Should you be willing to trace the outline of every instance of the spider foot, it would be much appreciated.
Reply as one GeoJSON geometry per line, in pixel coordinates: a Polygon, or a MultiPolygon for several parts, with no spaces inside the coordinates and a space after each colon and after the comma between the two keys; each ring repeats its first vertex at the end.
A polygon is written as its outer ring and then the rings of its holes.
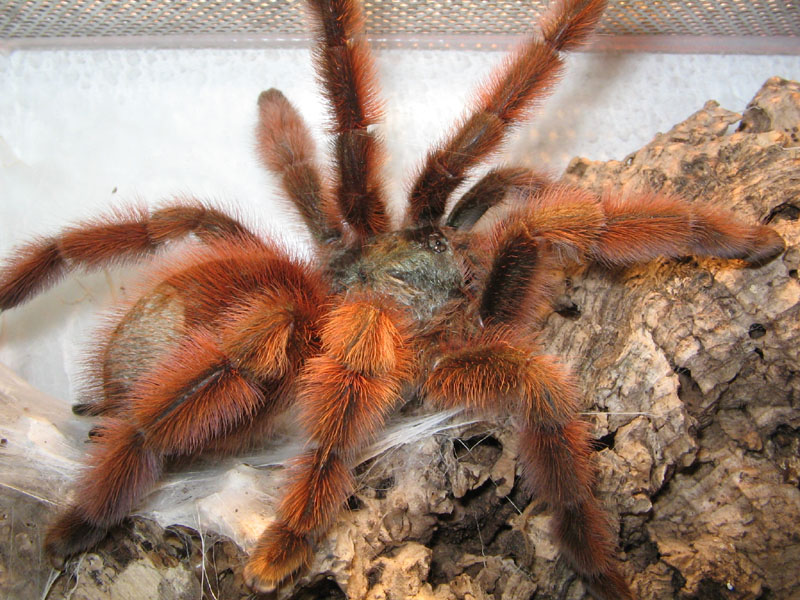
{"type": "Polygon", "coordinates": [[[785,242],[781,236],[774,230],[766,226],[760,226],[757,230],[756,247],[752,253],[744,259],[748,266],[755,268],[760,267],[770,262],[776,258],[785,250],[786,246],[785,242]]]}
{"type": "Polygon", "coordinates": [[[264,594],[276,591],[282,582],[293,575],[307,568],[311,564],[313,557],[313,549],[307,535],[297,533],[291,530],[283,523],[275,522],[263,533],[244,570],[244,578],[247,585],[256,592],[264,594]]]}
{"type": "Polygon", "coordinates": [[[585,580],[593,596],[605,600],[633,600],[634,597],[625,579],[615,566],[606,572],[592,576],[587,576],[585,580]]]}
{"type": "Polygon", "coordinates": [[[49,528],[47,532],[44,547],[53,567],[59,570],[63,570],[67,558],[94,546],[102,540],[108,533],[108,529],[91,523],[85,519],[77,507],[72,507],[60,516],[49,528]]]}

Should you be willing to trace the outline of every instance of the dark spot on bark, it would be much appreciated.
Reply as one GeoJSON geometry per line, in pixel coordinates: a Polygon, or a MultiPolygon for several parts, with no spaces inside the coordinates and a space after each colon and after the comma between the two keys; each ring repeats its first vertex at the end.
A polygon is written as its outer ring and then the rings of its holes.
{"type": "Polygon", "coordinates": [[[347,498],[346,504],[348,510],[353,511],[361,510],[364,507],[363,503],[357,495],[353,494],[347,498]]]}
{"type": "Polygon", "coordinates": [[[455,439],[453,442],[453,448],[456,459],[462,461],[489,466],[493,465],[501,455],[502,451],[502,444],[493,437],[484,435],[480,435],[464,439],[455,439]]]}
{"type": "Polygon", "coordinates": [[[682,575],[677,569],[672,569],[671,583],[674,591],[677,592],[684,587],[686,583],[686,579],[682,575]]]}
{"type": "Polygon", "coordinates": [[[616,430],[612,431],[606,435],[594,440],[592,445],[596,451],[600,451],[604,449],[613,449],[615,441],[616,430]]]}
{"type": "Polygon", "coordinates": [[[789,202],[784,202],[773,208],[767,216],[765,220],[766,223],[770,223],[774,221],[783,219],[792,221],[796,221],[800,215],[800,208],[797,206],[789,202]]]}
{"type": "Polygon", "coordinates": [[[582,177],[585,173],[588,167],[587,163],[581,160],[577,160],[567,167],[566,173],[572,174],[578,177],[582,177]]]}
{"type": "Polygon", "coordinates": [[[582,314],[579,306],[570,300],[569,304],[565,304],[557,308],[555,312],[562,317],[568,319],[573,320],[577,320],[582,314]]]}
{"type": "Polygon", "coordinates": [[[368,570],[366,574],[368,586],[368,589],[370,589],[380,582],[381,580],[384,569],[384,563],[381,562],[375,565],[368,570]]]}
{"type": "Polygon", "coordinates": [[[707,577],[701,580],[696,595],[691,597],[700,600],[726,600],[730,598],[730,591],[725,583],[721,583],[707,577]]]}
{"type": "Polygon", "coordinates": [[[772,124],[771,119],[766,111],[760,107],[756,106],[750,106],[745,112],[736,131],[751,133],[760,133],[772,130],[772,124]]]}
{"type": "Polygon", "coordinates": [[[325,579],[308,587],[302,588],[292,595],[289,600],[348,600],[346,595],[334,580],[330,579],[325,579]]]}
{"type": "Polygon", "coordinates": [[[395,486],[395,479],[393,476],[389,476],[380,480],[375,487],[375,499],[384,499],[386,496],[386,492],[390,489],[395,486]]]}

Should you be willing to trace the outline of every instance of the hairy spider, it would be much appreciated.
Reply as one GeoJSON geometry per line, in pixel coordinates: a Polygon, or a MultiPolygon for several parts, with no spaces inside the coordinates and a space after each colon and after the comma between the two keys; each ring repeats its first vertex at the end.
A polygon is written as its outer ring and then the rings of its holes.
{"type": "Polygon", "coordinates": [[[476,94],[470,111],[428,155],[411,189],[402,228],[391,229],[380,174],[382,147],[372,128],[381,115],[371,56],[362,35],[362,16],[355,0],[310,0],[317,24],[316,66],[331,109],[335,180],[330,186],[321,175],[308,127],[281,93],[270,89],[259,96],[258,153],[265,167],[276,175],[315,239],[315,258],[304,262],[217,209],[198,203],[175,203],[154,211],[129,211],[68,228],[58,235],[21,246],[0,273],[0,309],[6,310],[29,299],[75,268],[90,269],[147,257],[174,240],[192,238],[199,243],[160,260],[149,288],[103,337],[94,362],[94,396],[73,407],[76,413],[103,417],[93,431],[91,452],[73,504],[50,526],[45,546],[55,565],[100,541],[156,483],[166,464],[204,452],[240,450],[266,438],[279,412],[295,411],[307,435],[307,450],[293,462],[275,521],[264,531],[245,568],[245,578],[254,590],[270,591],[311,563],[315,541],[325,535],[354,486],[351,468],[358,451],[379,432],[388,414],[412,394],[437,407],[464,407],[485,414],[514,414],[520,431],[519,461],[525,486],[549,503],[559,547],[596,596],[607,599],[632,597],[614,556],[614,535],[592,492],[593,471],[587,426],[577,417],[579,395],[572,377],[556,358],[542,354],[535,335],[551,305],[562,269],[569,264],[596,262],[609,267],[689,254],[736,258],[756,267],[778,256],[785,243],[770,227],[742,224],[722,210],[656,194],[601,198],[519,167],[491,169],[447,209],[451,195],[555,84],[563,65],[562,53],[584,42],[603,12],[605,0],[558,0],[544,17],[539,31],[510,55],[476,94]],[[511,197],[501,220],[489,210],[511,197]]]}

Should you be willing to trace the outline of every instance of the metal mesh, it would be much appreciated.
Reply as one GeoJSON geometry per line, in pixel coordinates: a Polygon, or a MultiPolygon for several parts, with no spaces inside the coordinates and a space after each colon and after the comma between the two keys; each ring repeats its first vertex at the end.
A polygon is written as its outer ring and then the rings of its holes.
{"type": "MultiPolygon", "coordinates": [[[[302,2],[287,0],[0,0],[0,39],[159,36],[272,36],[303,37],[308,33],[302,2]]],[[[772,36],[800,37],[800,3],[796,0],[655,0],[647,1],[611,0],[599,33],[615,35],[772,36]]],[[[364,4],[369,35],[373,37],[492,34],[517,34],[526,32],[547,4],[546,0],[514,0],[490,2],[482,0],[421,0],[383,1],[367,0],[364,4]]]]}

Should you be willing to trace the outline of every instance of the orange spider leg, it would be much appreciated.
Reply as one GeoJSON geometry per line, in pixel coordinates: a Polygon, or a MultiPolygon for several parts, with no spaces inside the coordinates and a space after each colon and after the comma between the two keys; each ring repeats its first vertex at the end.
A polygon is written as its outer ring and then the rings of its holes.
{"type": "Polygon", "coordinates": [[[208,335],[198,332],[138,386],[120,418],[106,419],[98,426],[88,461],[88,468],[75,487],[81,491],[75,502],[48,530],[45,548],[56,566],[61,567],[66,557],[95,545],[109,528],[119,523],[132,509],[135,504],[157,481],[166,457],[194,454],[217,435],[233,429],[246,418],[258,412],[265,402],[262,387],[231,366],[217,350],[208,335]]]}
{"type": "Polygon", "coordinates": [[[252,440],[254,433],[266,433],[270,419],[286,407],[292,383],[306,358],[317,351],[315,326],[320,306],[316,305],[310,313],[297,308],[304,302],[288,289],[276,289],[254,297],[236,309],[218,335],[200,329],[186,335],[178,346],[162,356],[150,372],[140,378],[114,417],[104,419],[96,430],[88,468],[76,486],[82,491],[76,501],[49,529],[45,545],[56,566],[62,566],[65,557],[90,547],[102,539],[108,529],[121,521],[158,478],[165,460],[195,455],[209,448],[226,448],[228,435],[244,433],[238,440],[252,440]]]}
{"type": "Polygon", "coordinates": [[[541,37],[532,37],[515,51],[490,77],[488,82],[477,92],[474,110],[459,124],[451,135],[429,152],[422,170],[410,192],[407,220],[410,224],[438,223],[445,210],[447,199],[477,164],[500,146],[513,126],[522,121],[534,106],[536,101],[549,93],[559,77],[563,64],[560,52],[573,49],[585,41],[600,17],[606,4],[605,0],[561,0],[553,5],[544,18],[541,37]]]}
{"type": "Polygon", "coordinates": [[[409,377],[411,354],[408,345],[408,327],[402,314],[378,300],[366,298],[347,302],[333,310],[322,332],[322,354],[308,361],[301,376],[298,400],[301,421],[314,447],[299,457],[290,469],[288,488],[277,510],[277,519],[262,535],[245,569],[245,578],[252,588],[261,592],[273,590],[282,581],[310,565],[313,555],[313,541],[326,531],[353,489],[350,467],[356,453],[383,425],[385,418],[400,396],[401,386],[409,377]]]}
{"type": "Polygon", "coordinates": [[[545,238],[532,236],[529,230],[521,224],[512,222],[505,226],[495,242],[493,252],[494,260],[483,291],[479,308],[479,314],[484,323],[507,323],[517,320],[531,326],[539,323],[550,314],[559,283],[563,278],[563,269],[556,259],[550,242],[545,238]]]}
{"type": "Polygon", "coordinates": [[[540,355],[532,345],[513,340],[507,332],[494,328],[487,330],[478,340],[470,340],[463,348],[441,354],[423,385],[422,391],[428,400],[441,407],[465,406],[483,414],[515,414],[519,417],[521,433],[519,458],[523,480],[533,493],[547,502],[554,515],[554,536],[564,554],[598,597],[608,600],[633,598],[615,560],[613,538],[607,519],[592,492],[593,475],[589,438],[586,425],[577,419],[578,396],[576,387],[567,371],[552,357],[540,355]]]}
{"type": "Polygon", "coordinates": [[[488,253],[494,257],[490,272],[486,280],[478,312],[485,322],[509,323],[515,320],[535,325],[550,314],[558,283],[563,279],[563,265],[568,260],[580,260],[596,239],[605,223],[605,218],[599,203],[591,194],[576,188],[550,184],[545,181],[522,204],[523,208],[513,212],[489,234],[488,242],[478,239],[479,244],[488,245],[488,253]]]}
{"type": "Polygon", "coordinates": [[[332,132],[335,136],[333,148],[337,170],[336,197],[342,216],[360,239],[389,230],[389,224],[379,170],[383,159],[383,146],[371,128],[382,116],[382,108],[378,98],[375,69],[367,41],[363,37],[363,17],[359,4],[353,0],[310,0],[309,4],[318,22],[317,29],[318,42],[315,53],[317,71],[333,113],[332,132]]]}
{"type": "Polygon", "coordinates": [[[479,221],[488,209],[498,205],[507,197],[512,194],[527,198],[535,197],[546,186],[550,184],[549,180],[542,175],[524,167],[507,167],[492,169],[470,188],[455,204],[448,215],[445,226],[463,230],[468,230],[479,221]]]}
{"type": "Polygon", "coordinates": [[[507,323],[517,320],[535,324],[548,315],[558,284],[562,277],[561,267],[568,262],[596,261],[607,266],[619,266],[648,261],[660,256],[674,258],[694,254],[743,259],[752,265],[761,265],[776,257],[784,248],[783,239],[768,226],[742,224],[726,211],[705,206],[694,206],[679,198],[653,194],[599,199],[585,190],[565,185],[545,184],[534,192],[523,208],[516,211],[494,229],[489,239],[489,251],[494,258],[491,270],[486,281],[479,309],[482,320],[507,323]]]}
{"type": "Polygon", "coordinates": [[[755,266],[767,263],[783,251],[784,243],[781,237],[768,226],[743,224],[729,212],[712,206],[691,204],[678,197],[649,193],[619,197],[605,197],[600,199],[586,191],[571,186],[553,185],[536,195],[524,210],[517,213],[517,217],[536,235],[548,239],[562,260],[570,261],[593,260],[608,266],[628,265],[660,257],[677,258],[691,254],[742,259],[755,266]]]}
{"type": "Polygon", "coordinates": [[[330,202],[327,191],[323,187],[320,171],[315,159],[315,146],[307,126],[296,110],[281,92],[274,88],[261,93],[258,99],[259,121],[256,133],[258,154],[266,168],[280,177],[283,189],[299,210],[302,217],[317,242],[324,243],[341,237],[340,216],[330,202]]]}
{"type": "Polygon", "coordinates": [[[595,261],[608,265],[626,265],[663,256],[675,258],[691,254],[732,259],[742,259],[752,266],[760,266],[777,257],[785,248],[784,240],[771,228],[763,225],[751,225],[740,222],[729,211],[706,205],[691,204],[680,198],[651,194],[645,194],[623,198],[603,198],[602,205],[607,223],[591,247],[591,254],[595,261]]]}
{"type": "Polygon", "coordinates": [[[186,201],[167,206],[152,213],[145,209],[130,209],[113,213],[108,217],[96,219],[69,227],[56,236],[41,238],[18,248],[0,271],[0,310],[6,310],[24,302],[58,282],[67,272],[80,268],[88,270],[139,260],[149,255],[168,241],[181,238],[193,233],[206,242],[226,238],[235,238],[256,244],[259,239],[236,220],[218,210],[196,202],[186,201]]]}

